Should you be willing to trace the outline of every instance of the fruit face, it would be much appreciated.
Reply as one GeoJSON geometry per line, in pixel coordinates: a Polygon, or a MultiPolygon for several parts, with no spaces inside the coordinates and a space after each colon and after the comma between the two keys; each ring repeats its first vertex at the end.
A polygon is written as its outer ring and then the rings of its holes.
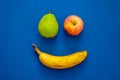
{"type": "Polygon", "coordinates": [[[83,29],[84,24],[81,18],[75,15],[70,15],[72,16],[69,16],[65,19],[64,24],[64,28],[67,33],[74,36],[77,35],[81,34],[80,33],[83,29]]]}
{"type": "Polygon", "coordinates": [[[58,32],[58,23],[54,15],[55,14],[49,13],[47,14],[45,14],[41,19],[38,26],[38,30],[41,35],[42,36],[46,38],[52,38],[56,36],[58,32]]]}

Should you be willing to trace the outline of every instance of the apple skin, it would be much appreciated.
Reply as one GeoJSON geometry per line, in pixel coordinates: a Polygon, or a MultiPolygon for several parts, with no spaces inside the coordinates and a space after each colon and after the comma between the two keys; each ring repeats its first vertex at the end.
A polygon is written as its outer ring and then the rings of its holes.
{"type": "Polygon", "coordinates": [[[75,15],[71,15],[67,17],[64,22],[64,28],[67,33],[74,36],[79,35],[83,29],[84,24],[82,19],[79,17],[75,15]]]}

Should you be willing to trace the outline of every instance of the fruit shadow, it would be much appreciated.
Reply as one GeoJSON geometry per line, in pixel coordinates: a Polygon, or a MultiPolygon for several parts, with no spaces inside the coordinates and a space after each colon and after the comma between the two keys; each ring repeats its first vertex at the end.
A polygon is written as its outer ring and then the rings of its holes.
{"type": "Polygon", "coordinates": [[[76,52],[75,51],[81,50],[81,45],[83,38],[83,33],[82,31],[79,35],[75,36],[69,35],[64,29],[63,34],[63,39],[62,37],[63,41],[63,45],[65,49],[66,48],[65,50],[76,52]]]}
{"type": "MultiPolygon", "coordinates": [[[[83,74],[86,68],[87,68],[87,64],[86,63],[87,62],[87,59],[78,65],[67,69],[51,69],[51,68],[49,68],[41,64],[42,65],[41,67],[42,67],[42,70],[46,70],[47,72],[43,74],[46,75],[47,77],[50,77],[56,79],[56,80],[60,80],[64,78],[64,79],[68,79],[71,78],[71,76],[74,76],[74,79],[80,76],[80,75],[83,74]]],[[[73,77],[72,78],[73,78],[73,77]]]]}
{"type": "Polygon", "coordinates": [[[40,50],[44,51],[49,53],[50,52],[56,51],[55,47],[57,47],[56,42],[57,44],[57,38],[58,36],[53,37],[55,38],[46,38],[42,37],[39,33],[38,36],[39,37],[38,40],[39,38],[38,42],[38,46],[40,49],[40,50]],[[47,50],[48,51],[46,51],[46,50],[47,50]]]}

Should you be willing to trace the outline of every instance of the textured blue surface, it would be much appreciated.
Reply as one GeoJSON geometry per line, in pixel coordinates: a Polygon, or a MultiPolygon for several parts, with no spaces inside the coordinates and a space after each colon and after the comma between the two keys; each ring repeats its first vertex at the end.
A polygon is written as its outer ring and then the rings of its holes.
{"type": "Polygon", "coordinates": [[[0,0],[0,80],[120,80],[120,0],[71,0],[73,1],[67,0],[62,1],[60,0],[5,0],[0,0]],[[50,69],[44,66],[40,63],[38,59],[38,55],[33,51],[33,47],[30,45],[33,43],[37,44],[39,48],[43,51],[54,54],[55,55],[64,55],[77,51],[86,49],[87,51],[88,49],[88,56],[86,60],[81,64],[75,67],[69,69],[61,70],[56,70],[50,69]],[[59,32],[57,36],[53,39],[46,39],[40,36],[38,32],[37,27],[39,21],[41,17],[49,11],[50,10],[52,10],[56,16],[57,19],[59,23],[59,32]],[[74,37],[70,36],[64,31],[63,26],[64,19],[71,14],[74,14],[79,16],[83,19],[85,24],[83,32],[78,36],[74,37]]]}

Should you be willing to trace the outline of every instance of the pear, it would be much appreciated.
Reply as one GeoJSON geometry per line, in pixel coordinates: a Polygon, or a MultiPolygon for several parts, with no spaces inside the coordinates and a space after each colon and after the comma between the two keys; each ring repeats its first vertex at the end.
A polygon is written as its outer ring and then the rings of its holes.
{"type": "Polygon", "coordinates": [[[46,38],[52,38],[56,36],[58,32],[58,24],[57,20],[55,16],[52,12],[50,12],[48,13],[43,16],[39,22],[38,26],[38,30],[41,36],[45,37],[46,38]]]}

